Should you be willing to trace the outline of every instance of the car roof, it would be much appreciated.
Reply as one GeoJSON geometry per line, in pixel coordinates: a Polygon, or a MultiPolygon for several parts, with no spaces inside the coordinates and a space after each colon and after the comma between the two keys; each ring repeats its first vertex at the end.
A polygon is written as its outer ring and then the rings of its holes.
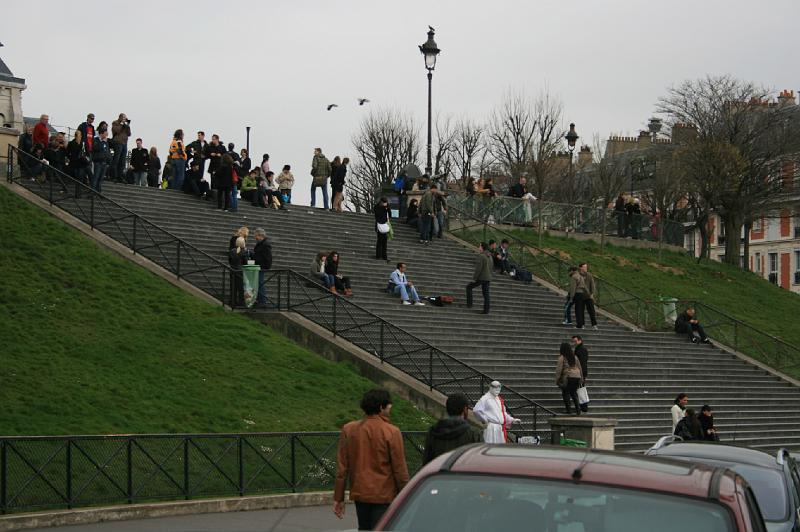
{"type": "Polygon", "coordinates": [[[648,455],[653,456],[670,457],[670,456],[713,460],[721,462],[729,462],[779,470],[783,468],[776,457],[758,450],[712,442],[705,443],[699,442],[673,442],[659,448],[648,451],[648,455]]]}
{"type": "Polygon", "coordinates": [[[557,480],[576,480],[576,470],[579,481],[620,487],[674,493],[701,498],[716,497],[733,494],[735,474],[725,469],[703,464],[610,451],[548,446],[496,445],[477,444],[457,450],[434,460],[424,468],[423,474],[431,474],[437,470],[458,473],[490,474],[542,478],[557,480]]]}

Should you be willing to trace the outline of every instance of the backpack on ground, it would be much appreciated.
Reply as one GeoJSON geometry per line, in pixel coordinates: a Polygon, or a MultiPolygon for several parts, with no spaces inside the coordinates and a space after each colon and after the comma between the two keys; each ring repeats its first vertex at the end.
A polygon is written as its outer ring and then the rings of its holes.
{"type": "Polygon", "coordinates": [[[524,282],[525,284],[529,284],[533,281],[533,277],[530,271],[515,267],[510,271],[510,275],[516,280],[524,282]]]}
{"type": "Polygon", "coordinates": [[[452,304],[454,301],[454,296],[449,296],[444,295],[442,296],[433,296],[425,298],[434,306],[442,307],[446,305],[452,304]]]}

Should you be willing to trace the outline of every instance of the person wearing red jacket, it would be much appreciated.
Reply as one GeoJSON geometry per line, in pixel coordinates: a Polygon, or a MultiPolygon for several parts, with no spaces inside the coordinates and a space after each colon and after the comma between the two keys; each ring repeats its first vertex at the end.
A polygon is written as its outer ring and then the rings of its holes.
{"type": "Polygon", "coordinates": [[[42,114],[39,122],[35,125],[32,136],[33,144],[40,144],[44,148],[48,146],[50,136],[48,124],[49,120],[49,116],[45,114],[42,114]]]}

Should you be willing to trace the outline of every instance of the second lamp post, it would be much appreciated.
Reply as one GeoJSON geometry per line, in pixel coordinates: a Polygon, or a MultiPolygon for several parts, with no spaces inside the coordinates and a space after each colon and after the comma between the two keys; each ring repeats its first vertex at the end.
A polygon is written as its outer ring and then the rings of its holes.
{"type": "Polygon", "coordinates": [[[431,155],[432,151],[432,73],[435,67],[437,57],[441,50],[437,46],[434,37],[435,30],[429,25],[428,37],[427,41],[423,44],[419,46],[419,48],[424,57],[425,62],[425,66],[428,71],[427,77],[428,79],[428,116],[427,139],[427,154],[426,167],[425,171],[428,176],[432,178],[432,159],[431,155]]]}

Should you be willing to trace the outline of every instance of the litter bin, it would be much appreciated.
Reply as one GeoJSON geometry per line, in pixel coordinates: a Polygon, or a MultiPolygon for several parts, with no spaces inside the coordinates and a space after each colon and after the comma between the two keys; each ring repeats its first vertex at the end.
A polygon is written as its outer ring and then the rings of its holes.
{"type": "Polygon", "coordinates": [[[566,438],[562,436],[560,438],[560,445],[565,446],[583,448],[589,447],[586,441],[575,439],[566,438]]]}
{"type": "Polygon", "coordinates": [[[257,300],[259,289],[259,280],[260,266],[253,264],[242,265],[244,301],[245,306],[249,308],[253,306],[257,300]]]}
{"type": "Polygon", "coordinates": [[[660,300],[663,309],[664,319],[667,324],[674,324],[677,318],[676,305],[679,299],[673,298],[662,297],[660,300]]]}

